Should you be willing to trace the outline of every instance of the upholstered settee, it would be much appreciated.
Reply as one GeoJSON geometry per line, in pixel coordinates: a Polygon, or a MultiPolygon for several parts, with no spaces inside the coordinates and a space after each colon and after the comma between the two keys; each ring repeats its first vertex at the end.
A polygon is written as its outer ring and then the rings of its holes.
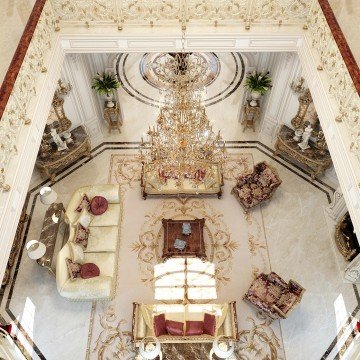
{"type": "Polygon", "coordinates": [[[251,303],[271,318],[273,319],[286,318],[290,312],[301,300],[305,289],[296,282],[291,279],[288,284],[279,276],[276,273],[272,272],[269,274],[262,273],[254,280],[249,289],[244,296],[243,299],[251,303]]]}
{"type": "Polygon", "coordinates": [[[238,178],[236,186],[232,189],[232,193],[246,211],[271,198],[275,191],[282,182],[278,175],[276,169],[264,162],[260,162],[254,166],[254,169],[252,173],[242,175],[238,178]]]}
{"type": "Polygon", "coordinates": [[[203,321],[205,313],[214,314],[216,319],[216,325],[214,337],[206,334],[196,335],[186,335],[182,336],[168,335],[162,335],[157,337],[161,343],[207,343],[212,342],[216,336],[224,335],[229,341],[238,341],[238,332],[236,312],[236,302],[219,304],[189,304],[185,305],[181,304],[145,304],[133,303],[132,339],[136,346],[146,337],[155,335],[154,330],[154,317],[158,314],[165,313],[166,319],[186,323],[186,321],[203,321]]]}
{"type": "Polygon", "coordinates": [[[68,299],[88,301],[113,298],[115,291],[117,268],[117,257],[119,241],[119,224],[121,213],[119,186],[103,184],[104,185],[95,185],[79,188],[72,196],[66,209],[65,218],[69,226],[69,237],[68,241],[58,253],[56,264],[56,278],[57,288],[60,295],[68,299]],[[93,216],[89,226],[89,231],[86,249],[83,249],[83,263],[92,263],[96,264],[100,271],[100,275],[92,278],[84,279],[80,277],[71,279],[66,261],[66,259],[72,259],[73,255],[73,241],[75,234],[76,224],[80,215],[76,210],[85,193],[90,199],[96,196],[102,196],[108,201],[108,209],[101,215],[93,216]]]}
{"type": "Polygon", "coordinates": [[[220,166],[216,164],[211,165],[206,172],[203,180],[199,182],[196,187],[191,180],[184,178],[181,182],[181,186],[178,185],[178,180],[170,178],[166,178],[160,177],[158,171],[154,170],[149,164],[143,164],[141,178],[142,195],[145,200],[148,195],[155,196],[172,196],[180,195],[189,196],[212,195],[217,195],[219,199],[222,194],[223,179],[220,166]]]}

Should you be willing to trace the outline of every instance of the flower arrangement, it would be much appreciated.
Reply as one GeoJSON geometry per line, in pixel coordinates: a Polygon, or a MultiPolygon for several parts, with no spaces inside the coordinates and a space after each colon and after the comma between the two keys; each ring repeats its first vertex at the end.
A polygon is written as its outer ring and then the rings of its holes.
{"type": "Polygon", "coordinates": [[[269,75],[269,71],[265,73],[266,72],[261,72],[253,71],[252,73],[248,75],[245,81],[244,87],[250,91],[251,92],[255,92],[259,93],[263,95],[272,87],[271,83],[272,81],[271,77],[269,75]]]}
{"type": "Polygon", "coordinates": [[[92,80],[91,88],[101,95],[110,95],[113,91],[114,90],[120,87],[120,84],[114,74],[110,73],[103,72],[102,74],[98,73],[96,74],[92,80]]]}

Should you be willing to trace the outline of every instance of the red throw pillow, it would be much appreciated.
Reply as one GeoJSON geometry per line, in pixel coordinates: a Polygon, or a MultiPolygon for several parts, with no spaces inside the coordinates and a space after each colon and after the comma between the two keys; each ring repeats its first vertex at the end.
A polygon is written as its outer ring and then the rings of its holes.
{"type": "Polygon", "coordinates": [[[93,263],[86,263],[82,265],[80,272],[81,278],[86,279],[92,278],[100,275],[100,271],[97,265],[93,263]]]}
{"type": "Polygon", "coordinates": [[[205,313],[204,316],[204,324],[203,333],[211,336],[215,336],[216,326],[216,319],[215,315],[210,315],[212,314],[205,313]]]}
{"type": "Polygon", "coordinates": [[[202,321],[186,321],[186,330],[185,335],[199,335],[203,334],[204,326],[204,322],[202,321]]]}
{"type": "Polygon", "coordinates": [[[0,323],[0,328],[4,330],[10,335],[12,330],[12,324],[7,324],[1,325],[0,323]]]}
{"type": "Polygon", "coordinates": [[[160,314],[155,316],[154,315],[154,320],[153,325],[154,323],[154,329],[155,337],[157,337],[163,335],[167,335],[167,330],[166,325],[165,314],[160,314]]]}
{"type": "Polygon", "coordinates": [[[94,196],[90,204],[90,209],[93,215],[100,215],[104,213],[108,208],[108,202],[105,197],[99,196],[94,196]]]}
{"type": "Polygon", "coordinates": [[[170,320],[166,320],[166,328],[167,332],[169,335],[178,336],[183,336],[184,334],[184,328],[183,330],[184,325],[183,322],[179,322],[170,320]]]}
{"type": "Polygon", "coordinates": [[[89,196],[88,198],[87,194],[84,194],[81,200],[81,201],[77,207],[75,211],[80,212],[85,208],[89,209],[90,203],[89,196]]]}

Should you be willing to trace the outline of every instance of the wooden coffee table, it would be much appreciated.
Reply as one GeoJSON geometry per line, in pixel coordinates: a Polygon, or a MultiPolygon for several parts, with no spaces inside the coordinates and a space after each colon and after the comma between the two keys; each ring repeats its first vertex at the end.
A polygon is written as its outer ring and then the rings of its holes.
{"type": "Polygon", "coordinates": [[[198,257],[204,260],[206,259],[205,246],[204,241],[203,230],[205,219],[185,220],[181,220],[163,219],[162,221],[164,229],[164,245],[162,257],[163,259],[167,259],[171,257],[198,257]],[[183,251],[176,249],[174,246],[175,239],[185,240],[187,244],[183,251]],[[182,224],[183,222],[191,223],[191,235],[182,235],[182,224]]]}

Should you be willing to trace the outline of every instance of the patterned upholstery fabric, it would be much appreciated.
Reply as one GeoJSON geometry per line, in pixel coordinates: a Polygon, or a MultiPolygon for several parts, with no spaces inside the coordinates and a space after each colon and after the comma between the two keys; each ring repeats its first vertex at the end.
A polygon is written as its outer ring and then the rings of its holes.
{"type": "Polygon", "coordinates": [[[261,273],[254,281],[247,292],[244,296],[244,300],[248,301],[260,309],[272,319],[286,318],[288,314],[301,299],[305,289],[293,280],[291,280],[287,283],[275,273],[271,272],[269,275],[261,273]]]}
{"type": "Polygon", "coordinates": [[[251,208],[270,198],[282,181],[280,179],[275,168],[272,167],[265,162],[260,162],[254,166],[254,170],[253,173],[243,175],[238,178],[236,186],[232,190],[232,192],[244,208],[247,209],[251,208]]]}

